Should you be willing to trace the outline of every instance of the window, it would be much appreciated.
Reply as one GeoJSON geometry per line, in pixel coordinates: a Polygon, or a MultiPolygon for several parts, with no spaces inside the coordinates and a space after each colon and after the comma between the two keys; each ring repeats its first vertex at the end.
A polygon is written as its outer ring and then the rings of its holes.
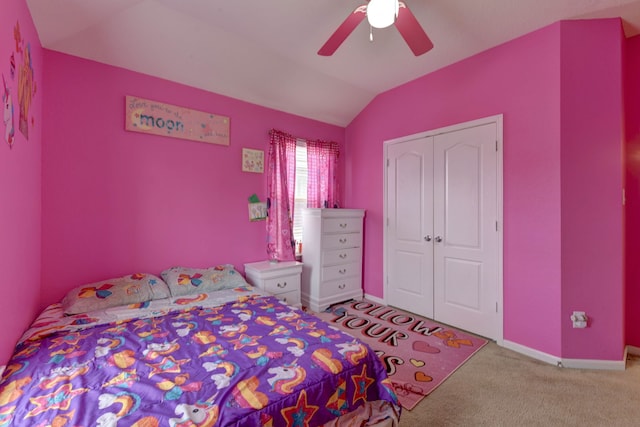
{"type": "Polygon", "coordinates": [[[270,138],[268,163],[267,186],[269,205],[269,213],[267,219],[267,253],[271,259],[282,260],[290,260],[294,258],[294,240],[302,240],[302,211],[304,207],[318,208],[322,206],[337,206],[337,190],[336,176],[339,147],[337,143],[318,140],[303,140],[272,128],[269,134],[270,138]],[[290,218],[292,209],[294,218],[290,218]]]}
{"type": "Polygon", "coordinates": [[[296,162],[295,185],[294,207],[293,228],[293,235],[296,242],[302,242],[302,208],[307,207],[307,188],[308,178],[307,154],[306,141],[302,140],[297,140],[296,145],[296,162]]]}

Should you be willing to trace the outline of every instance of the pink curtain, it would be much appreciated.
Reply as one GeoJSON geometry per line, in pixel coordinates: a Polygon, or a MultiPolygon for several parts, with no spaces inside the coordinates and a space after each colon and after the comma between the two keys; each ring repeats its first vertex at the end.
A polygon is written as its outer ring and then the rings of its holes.
{"type": "Polygon", "coordinates": [[[338,198],[336,175],[339,153],[339,149],[338,144],[334,142],[316,141],[307,141],[306,145],[307,149],[308,182],[307,195],[307,207],[313,208],[326,207],[333,207],[338,202],[338,198]]]}
{"type": "Polygon", "coordinates": [[[296,138],[280,131],[271,130],[268,158],[268,167],[267,172],[269,205],[267,221],[267,252],[270,259],[282,261],[295,260],[295,254],[293,240],[292,223],[294,203],[295,175],[295,162],[296,138]]]}

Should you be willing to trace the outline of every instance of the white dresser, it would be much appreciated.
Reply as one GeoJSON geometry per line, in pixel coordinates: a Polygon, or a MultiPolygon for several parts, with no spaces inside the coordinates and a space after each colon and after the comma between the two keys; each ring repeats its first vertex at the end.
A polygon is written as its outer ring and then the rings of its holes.
{"type": "Polygon", "coordinates": [[[350,299],[359,299],[363,298],[362,279],[362,257],[363,227],[364,209],[326,209],[304,208],[302,212],[303,217],[302,259],[303,263],[301,290],[302,303],[313,311],[318,312],[325,310],[330,305],[350,299]]]}
{"type": "Polygon", "coordinates": [[[273,263],[269,261],[261,261],[257,262],[244,264],[246,278],[250,284],[263,290],[292,306],[301,307],[300,290],[302,263],[294,261],[290,261],[273,263]]]}

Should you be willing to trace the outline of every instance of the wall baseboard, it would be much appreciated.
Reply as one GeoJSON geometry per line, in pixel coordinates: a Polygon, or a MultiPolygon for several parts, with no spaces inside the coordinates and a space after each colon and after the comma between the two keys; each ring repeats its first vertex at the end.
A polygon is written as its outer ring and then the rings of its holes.
{"type": "MultiPolygon", "coordinates": [[[[627,357],[628,354],[640,356],[640,347],[627,345],[622,360],[602,360],[580,359],[565,359],[527,347],[517,343],[506,340],[499,340],[495,342],[500,346],[543,362],[560,367],[578,369],[613,370],[625,370],[627,357]]],[[[386,305],[386,300],[369,294],[364,293],[364,298],[377,304],[386,305]]]]}
{"type": "Polygon", "coordinates": [[[364,293],[364,298],[377,304],[384,305],[386,305],[386,301],[384,299],[368,294],[364,293]]]}
{"type": "Polygon", "coordinates": [[[559,367],[579,369],[614,370],[624,370],[626,366],[626,351],[622,360],[601,360],[579,359],[565,359],[536,350],[507,340],[503,340],[502,345],[503,347],[536,359],[559,367]]]}

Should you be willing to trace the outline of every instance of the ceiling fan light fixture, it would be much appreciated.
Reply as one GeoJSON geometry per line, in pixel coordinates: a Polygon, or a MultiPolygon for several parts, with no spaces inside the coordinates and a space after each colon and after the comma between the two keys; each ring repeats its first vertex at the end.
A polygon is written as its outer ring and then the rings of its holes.
{"type": "Polygon", "coordinates": [[[366,13],[368,21],[371,27],[378,28],[385,28],[391,26],[395,21],[398,15],[399,9],[399,0],[370,0],[367,6],[366,13]]]}

